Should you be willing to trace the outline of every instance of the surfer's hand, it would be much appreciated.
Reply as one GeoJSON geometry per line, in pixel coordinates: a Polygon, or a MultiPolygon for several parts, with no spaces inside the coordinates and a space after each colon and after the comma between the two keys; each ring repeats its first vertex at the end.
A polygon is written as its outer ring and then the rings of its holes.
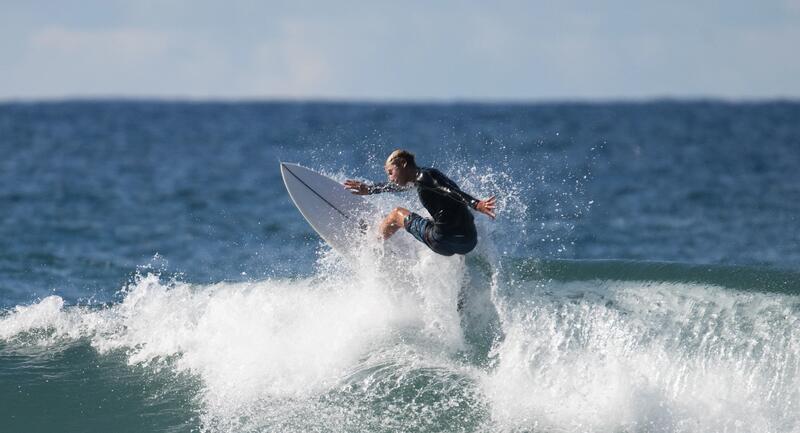
{"type": "Polygon", "coordinates": [[[490,198],[478,202],[475,207],[476,210],[494,219],[496,218],[495,209],[496,196],[491,196],[490,198]]]}
{"type": "Polygon", "coordinates": [[[349,179],[344,182],[344,187],[354,194],[361,195],[366,195],[369,193],[367,184],[356,180],[349,180],[349,179]]]}

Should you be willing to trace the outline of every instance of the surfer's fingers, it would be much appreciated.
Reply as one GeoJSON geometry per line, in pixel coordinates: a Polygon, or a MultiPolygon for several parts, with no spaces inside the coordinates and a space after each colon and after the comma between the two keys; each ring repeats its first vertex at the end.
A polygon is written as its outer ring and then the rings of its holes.
{"type": "Polygon", "coordinates": [[[344,187],[354,194],[364,195],[365,191],[365,186],[362,182],[353,180],[346,180],[344,183],[344,187]]]}
{"type": "Polygon", "coordinates": [[[492,196],[482,201],[480,202],[482,202],[484,206],[494,206],[496,201],[496,196],[492,196]]]}

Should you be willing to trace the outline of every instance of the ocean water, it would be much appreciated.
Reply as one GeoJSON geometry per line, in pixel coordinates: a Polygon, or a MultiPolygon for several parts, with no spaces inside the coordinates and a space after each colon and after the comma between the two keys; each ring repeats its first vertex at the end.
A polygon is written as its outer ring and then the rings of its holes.
{"type": "MultiPolygon", "coordinates": [[[[0,432],[800,432],[800,102],[659,101],[635,103],[445,104],[276,102],[67,101],[0,105],[0,432]],[[420,164],[437,167],[478,198],[498,194],[498,219],[477,215],[479,248],[465,257],[440,257],[410,243],[411,256],[394,259],[373,243],[346,261],[320,241],[289,200],[280,178],[278,161],[297,162],[336,177],[381,180],[383,159],[398,146],[414,151],[420,164]]],[[[414,193],[372,195],[369,199],[384,212],[399,205],[421,210],[414,193]]]]}

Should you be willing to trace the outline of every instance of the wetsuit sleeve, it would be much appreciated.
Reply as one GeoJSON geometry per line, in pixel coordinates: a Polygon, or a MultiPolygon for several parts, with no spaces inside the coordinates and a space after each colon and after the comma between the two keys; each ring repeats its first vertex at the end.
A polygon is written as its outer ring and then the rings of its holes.
{"type": "Polygon", "coordinates": [[[367,187],[367,194],[376,194],[386,192],[400,192],[405,191],[409,189],[409,187],[402,187],[392,182],[383,182],[379,183],[376,183],[367,187]]]}
{"type": "Polygon", "coordinates": [[[479,201],[459,188],[455,183],[439,172],[432,168],[431,170],[422,174],[417,180],[419,186],[462,203],[470,208],[475,209],[479,201]]]}

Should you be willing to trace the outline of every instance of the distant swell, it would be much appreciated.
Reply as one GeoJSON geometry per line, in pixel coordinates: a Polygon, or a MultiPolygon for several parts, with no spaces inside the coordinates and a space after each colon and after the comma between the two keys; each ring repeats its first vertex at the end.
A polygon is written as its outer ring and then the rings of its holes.
{"type": "Polygon", "coordinates": [[[701,265],[667,262],[655,262],[624,260],[552,260],[529,259],[513,261],[508,267],[513,272],[513,278],[526,279],[549,279],[563,281],[612,280],[675,283],[689,283],[713,285],[731,289],[780,293],[796,295],[800,294],[800,272],[749,266],[701,265]]]}

